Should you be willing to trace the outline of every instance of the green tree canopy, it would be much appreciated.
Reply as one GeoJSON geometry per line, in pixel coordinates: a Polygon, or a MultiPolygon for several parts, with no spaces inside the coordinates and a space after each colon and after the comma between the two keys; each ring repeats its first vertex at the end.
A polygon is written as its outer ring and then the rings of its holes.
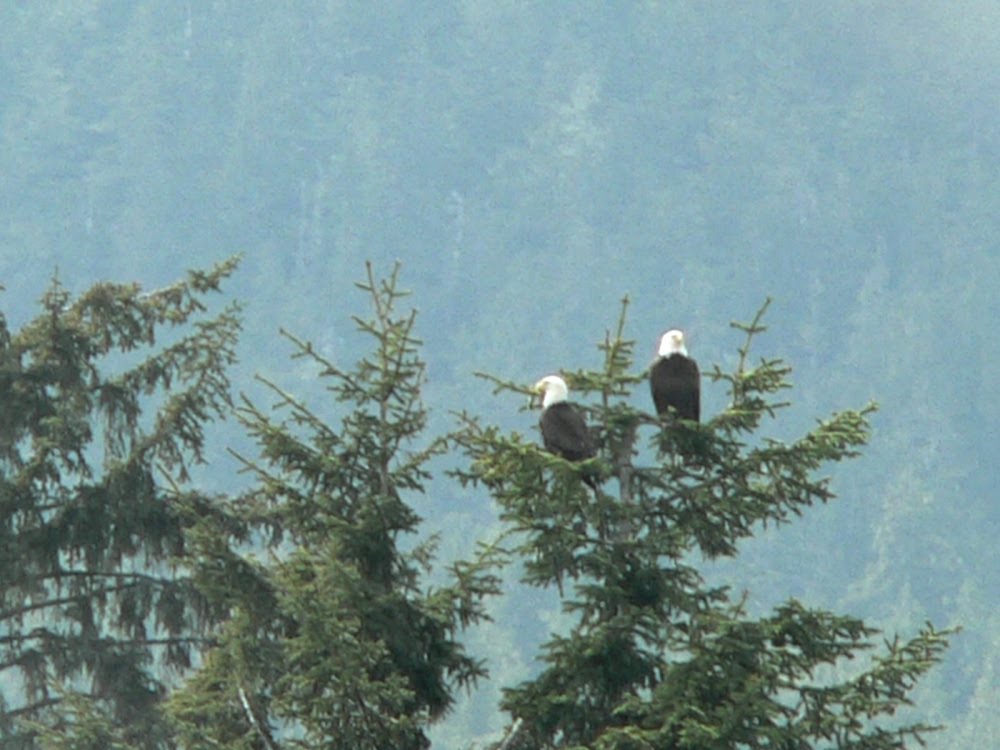
{"type": "MultiPolygon", "coordinates": [[[[537,441],[462,412],[456,432],[430,437],[422,397],[425,375],[413,310],[401,310],[397,273],[358,284],[371,300],[370,315],[352,319],[371,350],[347,369],[289,333],[295,357],[310,365],[331,398],[334,420],[271,380],[259,378],[275,400],[268,411],[244,395],[235,413],[258,447],[258,457],[236,456],[252,482],[246,492],[216,499],[185,487],[192,463],[203,459],[205,426],[230,407],[227,376],[239,323],[234,306],[209,316],[203,299],[235,268],[234,259],[164,289],[143,293],[135,286],[101,284],[75,300],[56,283],[43,299],[44,313],[13,335],[0,318],[0,391],[3,395],[0,499],[5,505],[3,669],[25,687],[2,694],[4,746],[48,750],[128,747],[247,750],[306,748],[427,748],[429,727],[452,707],[457,689],[485,676],[484,661],[466,650],[460,632],[486,618],[485,599],[499,592],[498,568],[514,562],[528,585],[558,589],[569,626],[542,645],[540,672],[503,692],[502,707],[514,720],[498,748],[633,750],[772,748],[907,748],[934,727],[906,709],[919,678],[941,659],[949,634],[928,624],[912,637],[877,640],[880,632],[859,619],[788,599],[766,613],[753,612],[748,595],[709,581],[703,561],[739,555],[741,543],[769,524],[789,524],[813,505],[835,499],[824,466],[856,456],[868,440],[873,405],[833,414],[793,441],[776,439],[791,370],[780,359],[751,357],[766,306],[747,324],[732,324],[744,335],[732,371],[710,367],[707,378],[727,389],[728,406],[702,424],[649,414],[646,373],[634,371],[634,343],[625,336],[627,300],[614,329],[599,343],[600,367],[564,371],[595,433],[598,456],[574,463],[544,451],[537,441]],[[406,497],[426,491],[432,459],[461,450],[470,462],[451,471],[462,485],[486,488],[499,507],[504,536],[470,562],[454,562],[438,586],[429,584],[436,540],[416,538],[421,522],[406,497]],[[191,667],[193,648],[200,650],[196,672],[171,692],[170,670],[191,667]]],[[[528,394],[522,384],[486,375],[500,393],[528,394]]]]}
{"type": "Polygon", "coordinates": [[[244,529],[223,529],[213,518],[196,531],[200,585],[207,598],[234,613],[199,673],[171,700],[180,742],[185,748],[426,748],[426,727],[449,710],[456,686],[469,685],[485,673],[479,660],[467,655],[456,637],[458,630],[483,618],[482,599],[496,590],[487,552],[479,562],[451,566],[451,583],[435,588],[425,583],[435,549],[433,540],[411,545],[420,520],[404,496],[421,491],[430,476],[426,462],[448,449],[447,437],[424,438],[426,413],[420,398],[425,374],[414,333],[415,311],[401,311],[396,271],[386,280],[376,280],[369,265],[367,282],[359,285],[372,299],[371,317],[353,319],[361,332],[371,339],[373,349],[349,370],[327,359],[307,343],[287,334],[297,357],[315,364],[339,415],[336,424],[275,383],[261,379],[274,393],[281,420],[244,398],[237,415],[259,445],[259,459],[239,458],[255,479],[254,488],[233,502],[233,516],[244,518],[258,548],[243,548],[244,529]]]}
{"type": "MultiPolygon", "coordinates": [[[[516,722],[502,747],[630,749],[721,748],[902,748],[929,728],[923,721],[893,722],[918,678],[940,659],[947,635],[928,625],[909,640],[890,639],[880,650],[873,641],[878,632],[857,618],[837,615],[790,599],[765,617],[751,616],[743,596],[706,582],[698,560],[737,556],[740,542],[766,524],[788,523],[815,503],[833,500],[829,479],[818,474],[824,465],[854,456],[867,441],[872,406],[836,413],[791,443],[760,436],[766,420],[779,417],[790,370],[779,358],[763,358],[754,364],[750,354],[766,305],[750,324],[733,324],[746,335],[732,373],[713,367],[709,378],[729,388],[729,406],[703,424],[680,421],[660,422],[631,398],[634,389],[645,390],[645,374],[633,372],[633,342],[624,337],[625,304],[616,329],[600,344],[602,367],[564,372],[576,393],[592,396],[584,406],[602,440],[598,462],[606,479],[601,490],[591,494],[580,478],[593,468],[544,453],[533,439],[506,433],[467,413],[459,439],[472,463],[457,474],[464,481],[485,486],[500,507],[512,553],[523,563],[525,583],[564,589],[563,607],[574,623],[567,634],[554,634],[542,649],[543,670],[537,676],[505,691],[503,705],[516,722]],[[867,665],[851,663],[867,651],[873,655],[867,665]]],[[[520,384],[491,377],[499,391],[527,392],[520,384]]]]}
{"type": "Polygon", "coordinates": [[[0,698],[0,734],[4,747],[30,747],[39,730],[74,735],[75,718],[104,715],[131,742],[154,748],[163,736],[157,708],[165,692],[164,670],[185,667],[213,612],[177,565],[187,551],[184,530],[193,514],[211,515],[211,503],[181,490],[192,464],[202,461],[206,424],[224,414],[230,406],[228,373],[240,324],[235,304],[210,315],[206,299],[237,266],[235,258],[161,289],[144,292],[136,285],[101,283],[75,298],[56,281],[44,295],[41,314],[13,333],[0,316],[0,669],[5,687],[0,698]]]}

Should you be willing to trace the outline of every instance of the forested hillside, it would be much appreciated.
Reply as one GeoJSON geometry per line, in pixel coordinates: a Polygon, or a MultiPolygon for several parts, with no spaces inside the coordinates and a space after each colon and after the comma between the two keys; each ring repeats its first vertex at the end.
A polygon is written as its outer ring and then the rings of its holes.
{"type": "MultiPolygon", "coordinates": [[[[663,329],[681,326],[702,366],[732,367],[740,336],[728,327],[774,297],[759,350],[792,364],[792,407],[768,430],[789,440],[832,412],[879,401],[865,455],[833,471],[838,502],[809,509],[793,524],[759,531],[735,560],[712,563],[713,578],[749,592],[748,610],[761,613],[787,598],[860,616],[887,631],[962,625],[948,656],[915,693],[926,720],[949,725],[926,739],[935,748],[990,748],[1000,734],[994,699],[1000,667],[995,485],[1000,343],[993,331],[1000,284],[1000,6],[984,1],[862,4],[851,2],[451,2],[299,3],[87,0],[73,3],[8,3],[0,11],[0,270],[5,314],[12,329],[32,319],[53,274],[73,293],[104,279],[158,289],[181,274],[244,253],[225,291],[244,305],[244,328],[231,376],[236,389],[259,395],[256,372],[302,395],[319,395],[315,366],[294,359],[278,329],[287,328],[333,362],[356,361],[364,345],[351,324],[367,259],[384,274],[400,259],[402,286],[411,289],[428,372],[424,394],[431,431],[450,431],[461,408],[533,437],[535,417],[496,397],[475,370],[527,383],[556,370],[600,367],[599,343],[629,294],[627,329],[643,366],[663,329]]],[[[565,621],[553,600],[515,587],[468,642],[494,674],[436,729],[441,746],[456,746],[504,727],[494,691],[537,673],[536,644],[565,621]]],[[[496,508],[483,493],[467,493],[441,476],[414,503],[448,559],[497,531],[496,508]]],[[[194,475],[211,492],[233,492],[248,482],[226,448],[248,449],[248,438],[231,419],[209,433],[209,464],[194,475]]],[[[727,407],[727,391],[706,379],[702,407],[709,417],[727,407]]]]}

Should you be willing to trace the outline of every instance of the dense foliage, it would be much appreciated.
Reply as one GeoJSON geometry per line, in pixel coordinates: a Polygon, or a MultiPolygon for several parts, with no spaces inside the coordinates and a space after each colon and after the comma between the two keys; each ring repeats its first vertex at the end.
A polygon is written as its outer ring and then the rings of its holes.
{"type": "MultiPolygon", "coordinates": [[[[420,304],[429,371],[424,390],[432,435],[451,429],[449,410],[466,408],[512,431],[532,422],[489,395],[468,373],[500,372],[521,382],[577,361],[621,293],[629,291],[639,365],[663,328],[685,327],[695,356],[731,369],[734,347],[725,322],[773,293],[772,346],[795,367],[796,401],[766,432],[781,439],[805,433],[813,417],[878,398],[882,406],[863,457],[831,470],[843,501],[812,509],[798,523],[746,539],[735,562],[720,557],[704,570],[711,581],[753,590],[748,606],[761,617],[792,594],[811,605],[857,614],[887,630],[915,632],[925,620],[965,626],[945,666],[927,677],[919,701],[948,730],[928,738],[934,748],[989,748],[1000,732],[994,694],[1000,667],[1000,577],[982,574],[998,569],[995,426],[1000,420],[999,255],[1000,97],[1000,6],[991,0],[919,0],[913,3],[669,2],[442,2],[301,3],[83,0],[71,3],[0,3],[0,282],[11,331],[33,319],[35,299],[56,267],[73,296],[107,278],[165,287],[181,269],[243,249],[246,258],[228,288],[248,303],[236,385],[265,403],[252,372],[313,402],[304,361],[287,364],[278,325],[294,331],[327,358],[353,362],[363,351],[334,311],[367,257],[381,268],[401,257],[420,304]]],[[[531,677],[537,636],[562,617],[534,589],[517,589],[495,607],[499,622],[471,634],[503,685],[531,677]]],[[[445,560],[469,555],[469,541],[496,519],[489,502],[432,483],[419,512],[440,535],[445,560]]],[[[434,730],[454,740],[501,730],[489,682],[434,730]]],[[[206,445],[205,487],[228,493],[234,483],[225,445],[253,456],[253,445],[231,420],[206,445]]],[[[725,409],[723,388],[708,386],[705,414],[725,409]]]]}
{"type": "MultiPolygon", "coordinates": [[[[788,600],[766,617],[749,617],[743,597],[707,583],[698,569],[697,557],[736,556],[740,542],[766,524],[782,524],[814,504],[832,499],[828,478],[815,474],[828,463],[855,456],[868,439],[870,407],[837,413],[791,443],[757,437],[763,419],[778,416],[789,370],[778,358],[751,364],[750,341],[764,330],[759,316],[743,328],[747,336],[732,374],[715,369],[712,377],[729,385],[730,403],[705,425],[659,419],[631,405],[632,387],[646,383],[632,372],[634,342],[623,339],[624,312],[616,332],[605,339],[603,369],[568,373],[577,390],[596,397],[586,409],[601,441],[607,483],[592,496],[582,481],[581,468],[469,416],[460,439],[472,459],[471,469],[457,473],[466,482],[485,485],[497,502],[512,537],[514,555],[524,560],[524,580],[534,586],[571,586],[562,603],[575,623],[567,634],[555,634],[543,647],[543,671],[536,677],[506,691],[503,705],[516,720],[509,744],[521,748],[673,749],[678,748],[903,748],[929,728],[925,722],[892,723],[919,678],[940,659],[946,638],[929,625],[908,642],[893,641],[865,667],[848,665],[871,648],[877,631],[862,622],[788,600]]],[[[515,384],[498,381],[501,390],[523,391],[515,384]]]]}
{"type": "Polygon", "coordinates": [[[0,731],[4,747],[30,747],[38,728],[73,726],[75,718],[92,710],[106,713],[131,741],[154,747],[162,731],[158,708],[165,693],[164,675],[189,666],[214,612],[177,566],[187,555],[185,531],[193,516],[215,512],[204,498],[180,491],[192,463],[201,461],[206,424],[229,411],[229,373],[239,322],[234,306],[209,316],[205,299],[236,267],[233,260],[161,289],[143,293],[137,285],[98,284],[76,299],[55,282],[42,299],[42,313],[16,332],[0,317],[0,581],[0,669],[4,678],[0,731]],[[102,704],[88,709],[86,697],[102,704]],[[67,704],[66,690],[77,695],[67,704]]]}
{"type": "MultiPolygon", "coordinates": [[[[230,404],[227,377],[238,322],[231,307],[207,321],[191,321],[235,261],[153,293],[103,283],[72,303],[58,285],[45,297],[45,314],[5,341],[6,456],[5,668],[21,673],[1,712],[4,745],[45,750],[92,747],[275,750],[282,748],[429,748],[428,729],[453,707],[456,691],[486,677],[483,660],[467,653],[459,633],[487,619],[486,598],[500,593],[500,567],[515,561],[531,586],[557,586],[574,624],[542,645],[542,672],[519,685],[505,687],[502,707],[515,719],[501,747],[564,748],[857,747],[901,750],[931,727],[925,721],[887,723],[947,645],[930,624],[909,641],[892,641],[868,665],[843,676],[844,664],[872,646],[873,627],[790,599],[766,617],[750,617],[744,599],[705,581],[695,558],[734,557],[741,542],[769,523],[780,523],[833,496],[819,468],[855,454],[868,438],[867,409],[837,413],[792,443],[757,436],[764,418],[778,416],[789,370],[778,358],[750,364],[750,342],[762,331],[761,313],[747,326],[735,371],[710,376],[729,385],[729,406],[704,424],[654,416],[632,405],[634,342],[624,338],[625,312],[601,345],[604,368],[567,374],[579,392],[597,396],[587,409],[601,452],[576,464],[463,412],[457,433],[425,439],[424,368],[414,333],[415,311],[400,311],[396,272],[382,282],[367,267],[371,317],[353,319],[373,348],[349,370],[316,352],[311,344],[286,334],[333,399],[334,422],[266,378],[282,420],[244,396],[236,416],[258,446],[259,459],[235,455],[254,481],[243,494],[210,499],[180,488],[203,453],[204,427],[230,404]],[[484,485],[497,502],[506,527],[500,544],[485,546],[475,561],[452,564],[446,585],[428,585],[435,540],[411,541],[421,521],[406,498],[423,492],[432,475],[428,463],[453,447],[464,449],[472,464],[450,472],[465,486],[484,485]],[[165,322],[194,330],[115,375],[106,373],[108,354],[153,346],[165,322]],[[168,685],[163,668],[192,668],[191,646],[198,647],[197,667],[181,684],[168,685]],[[101,421],[105,430],[94,464],[94,427],[101,421]]],[[[499,390],[525,390],[493,378],[499,390]]]]}
{"type": "Polygon", "coordinates": [[[260,448],[260,460],[240,459],[256,479],[253,489],[233,503],[232,516],[243,518],[261,544],[241,552],[247,530],[227,535],[210,528],[199,529],[195,563],[206,598],[227,606],[234,614],[197,677],[172,699],[182,747],[195,749],[277,747],[417,750],[428,746],[425,728],[450,709],[455,686],[470,686],[485,674],[480,660],[466,654],[456,632],[484,618],[483,597],[497,590],[488,560],[453,565],[450,585],[427,589],[425,582],[434,546],[426,541],[404,551],[420,520],[404,497],[421,492],[430,475],[425,464],[448,447],[443,437],[423,441],[426,418],[420,395],[425,376],[414,333],[415,312],[400,311],[396,275],[378,282],[370,269],[364,288],[372,302],[371,318],[353,318],[361,331],[372,339],[372,351],[349,370],[320,355],[307,343],[294,338],[296,356],[312,362],[339,414],[332,425],[297,397],[268,382],[287,420],[278,421],[245,398],[238,416],[260,448]],[[289,740],[274,740],[274,726],[289,740]]]}

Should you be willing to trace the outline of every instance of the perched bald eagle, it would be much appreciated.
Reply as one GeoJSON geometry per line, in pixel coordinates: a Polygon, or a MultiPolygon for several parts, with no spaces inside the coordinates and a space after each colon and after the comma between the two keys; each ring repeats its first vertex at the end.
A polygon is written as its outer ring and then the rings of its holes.
{"type": "Polygon", "coordinates": [[[650,369],[650,386],[655,407],[659,416],[664,417],[673,409],[674,414],[681,419],[700,421],[700,373],[696,361],[688,356],[683,334],[680,330],[674,329],[666,332],[661,336],[657,358],[650,369]]]}
{"type": "MultiPolygon", "coordinates": [[[[535,384],[533,390],[542,394],[542,404],[543,410],[539,421],[544,445],[547,450],[568,460],[575,462],[594,457],[597,453],[595,442],[581,413],[575,406],[567,401],[568,387],[562,378],[552,375],[543,378],[535,384]]],[[[585,477],[585,481],[593,486],[592,477],[585,477]]]]}

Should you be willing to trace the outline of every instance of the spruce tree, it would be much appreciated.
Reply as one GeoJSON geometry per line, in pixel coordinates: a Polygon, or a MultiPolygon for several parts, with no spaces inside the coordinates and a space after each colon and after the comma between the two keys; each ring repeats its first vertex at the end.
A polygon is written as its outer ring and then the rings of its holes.
{"type": "MultiPolygon", "coordinates": [[[[836,614],[790,599],[762,618],[749,615],[744,597],[724,586],[707,584],[698,560],[737,556],[740,542],[765,525],[789,522],[813,505],[835,499],[827,478],[817,474],[825,465],[855,456],[868,439],[872,406],[836,413],[791,443],[758,436],[765,421],[780,417],[791,368],[775,357],[752,362],[751,345],[765,329],[761,322],[766,304],[750,324],[732,324],[744,335],[734,372],[711,369],[707,379],[728,388],[729,406],[702,424],[661,422],[653,416],[645,374],[634,372],[633,342],[624,338],[627,299],[616,327],[599,346],[604,361],[599,368],[563,372],[585,405],[602,447],[594,466],[573,464],[543,451],[534,437],[506,433],[466,413],[460,440],[472,462],[458,474],[464,481],[486,487],[501,509],[512,551],[523,563],[525,583],[541,587],[558,586],[574,623],[567,634],[554,634],[542,649],[540,674],[504,692],[503,707],[514,720],[501,748],[586,748],[644,750],[766,748],[904,748],[930,728],[919,721],[893,721],[919,677],[941,658],[948,636],[929,625],[909,639],[876,644],[877,631],[857,618],[836,614]],[[605,479],[595,494],[580,479],[596,469],[605,479]]],[[[527,393],[521,384],[488,376],[499,392],[527,393]]]]}
{"type": "Polygon", "coordinates": [[[468,685],[484,674],[479,662],[465,654],[456,632],[483,617],[482,598],[496,589],[487,552],[478,562],[454,564],[448,584],[432,589],[426,581],[433,555],[433,540],[414,543],[420,520],[405,498],[422,491],[431,474],[427,463],[447,449],[447,438],[424,438],[427,414],[420,397],[426,373],[414,333],[415,311],[399,310],[403,293],[397,286],[398,266],[386,280],[376,280],[369,264],[367,281],[358,285],[371,298],[371,316],[353,319],[373,348],[349,370],[323,356],[308,343],[286,333],[295,348],[294,357],[315,364],[337,414],[332,423],[320,411],[268,379],[260,380],[275,395],[274,409],[264,410],[245,397],[237,414],[260,448],[259,458],[239,458],[254,480],[253,488],[233,502],[234,515],[246,519],[247,529],[221,527],[217,518],[192,531],[200,552],[199,582],[208,599],[229,608],[232,614],[200,671],[171,701],[181,746],[188,749],[273,750],[277,748],[414,749],[427,747],[426,728],[450,708],[456,686],[468,685]],[[251,530],[256,550],[241,546],[245,529],[251,530]]]}
{"type": "Polygon", "coordinates": [[[236,267],[235,258],[161,289],[144,292],[135,284],[98,283],[77,298],[56,281],[44,295],[41,314],[14,332],[0,315],[0,634],[0,743],[6,748],[34,748],[43,737],[47,747],[113,746],[97,738],[102,732],[136,746],[156,748],[164,738],[159,706],[165,691],[163,673],[187,667],[212,614],[177,563],[186,553],[184,530],[193,515],[212,514],[211,503],[184,489],[192,465],[203,460],[205,425],[230,409],[228,375],[240,324],[235,304],[209,315],[207,298],[236,267]]]}

